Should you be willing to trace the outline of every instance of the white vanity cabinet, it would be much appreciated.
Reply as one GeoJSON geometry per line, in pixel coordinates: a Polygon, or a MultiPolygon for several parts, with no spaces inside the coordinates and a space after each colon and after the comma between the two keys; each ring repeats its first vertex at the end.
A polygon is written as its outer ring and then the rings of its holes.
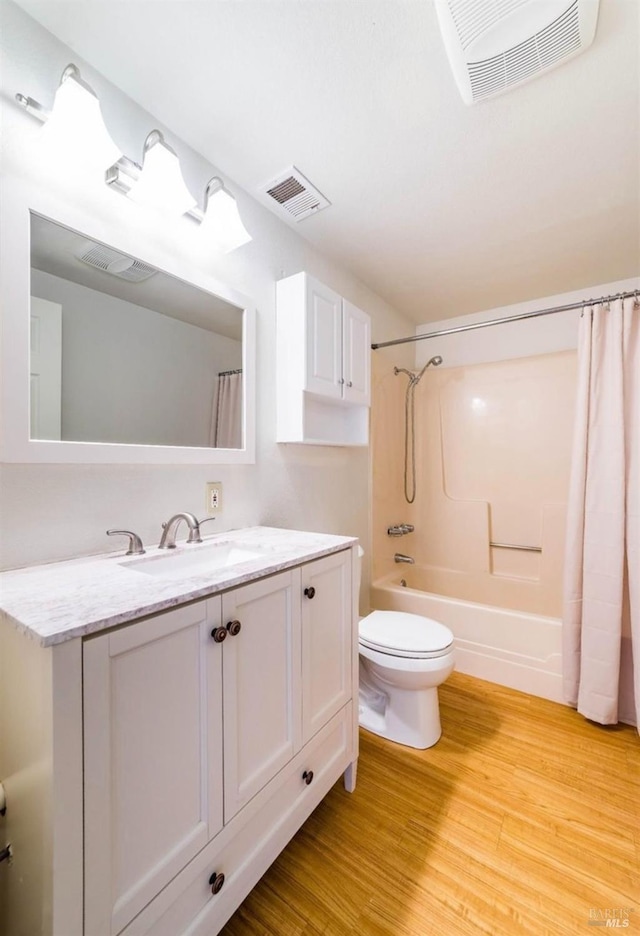
{"type": "Polygon", "coordinates": [[[320,444],[362,445],[368,443],[368,411],[370,404],[370,367],[371,339],[370,316],[306,273],[302,272],[277,282],[277,441],[282,442],[302,442],[320,444]]]}
{"type": "MultiPolygon", "coordinates": [[[[199,933],[214,936],[337,779],[344,773],[346,789],[354,789],[357,751],[357,652],[352,575],[353,549],[347,548],[188,603],[46,650],[54,658],[61,648],[69,661],[52,689],[54,725],[57,692],[71,683],[82,685],[82,712],[67,698],[65,711],[58,713],[58,737],[74,756],[56,758],[56,735],[53,731],[52,787],[65,792],[58,836],[79,829],[59,853],[69,861],[71,876],[62,864],[46,868],[46,853],[39,856],[41,878],[49,877],[54,895],[53,920],[28,930],[30,936],[151,936],[176,936],[199,933]]],[[[36,862],[33,843],[17,841],[16,869],[31,848],[30,863],[36,862]]],[[[22,636],[13,635],[8,645],[32,644],[22,636]]],[[[21,921],[20,899],[11,911],[13,921],[21,921]]]]}

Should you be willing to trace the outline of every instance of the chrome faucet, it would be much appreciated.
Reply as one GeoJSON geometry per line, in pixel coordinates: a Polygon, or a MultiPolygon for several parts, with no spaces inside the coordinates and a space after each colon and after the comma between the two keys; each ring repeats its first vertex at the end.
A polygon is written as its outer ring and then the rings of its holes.
{"type": "Polygon", "coordinates": [[[415,528],[413,524],[402,523],[400,524],[390,526],[387,530],[387,534],[394,537],[401,536],[413,532],[415,528]]]}
{"type": "Polygon", "coordinates": [[[399,563],[414,564],[415,560],[411,557],[404,555],[405,554],[396,553],[394,556],[394,562],[399,563]]]}
{"type": "Polygon", "coordinates": [[[169,521],[163,524],[163,533],[158,548],[167,548],[171,549],[176,547],[175,538],[178,526],[183,519],[187,524],[189,531],[187,543],[201,543],[200,524],[206,521],[215,519],[214,517],[206,518],[202,521],[198,521],[196,517],[191,513],[187,512],[180,512],[171,517],[169,521]]]}

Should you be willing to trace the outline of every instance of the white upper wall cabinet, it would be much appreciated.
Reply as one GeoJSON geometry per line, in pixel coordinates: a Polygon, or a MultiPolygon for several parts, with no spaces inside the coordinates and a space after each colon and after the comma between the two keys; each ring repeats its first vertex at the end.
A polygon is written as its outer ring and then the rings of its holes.
{"type": "Polygon", "coordinates": [[[368,441],[371,335],[370,316],[306,273],[302,272],[277,282],[277,398],[278,418],[277,441],[333,445],[366,445],[368,441]]]}

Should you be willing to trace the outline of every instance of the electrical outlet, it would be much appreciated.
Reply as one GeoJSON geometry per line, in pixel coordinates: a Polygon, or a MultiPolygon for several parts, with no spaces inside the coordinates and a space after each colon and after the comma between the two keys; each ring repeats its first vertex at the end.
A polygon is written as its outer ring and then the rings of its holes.
{"type": "Polygon", "coordinates": [[[222,508],[222,484],[219,482],[208,482],[206,485],[206,510],[208,516],[213,516],[220,512],[222,508]]]}

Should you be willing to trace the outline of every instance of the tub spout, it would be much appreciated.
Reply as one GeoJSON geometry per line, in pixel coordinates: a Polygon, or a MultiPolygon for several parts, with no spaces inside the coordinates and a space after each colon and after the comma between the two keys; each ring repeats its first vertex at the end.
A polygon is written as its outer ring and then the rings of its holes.
{"type": "Polygon", "coordinates": [[[396,553],[394,556],[394,562],[399,563],[414,564],[415,560],[411,557],[404,555],[405,554],[396,553]]]}

